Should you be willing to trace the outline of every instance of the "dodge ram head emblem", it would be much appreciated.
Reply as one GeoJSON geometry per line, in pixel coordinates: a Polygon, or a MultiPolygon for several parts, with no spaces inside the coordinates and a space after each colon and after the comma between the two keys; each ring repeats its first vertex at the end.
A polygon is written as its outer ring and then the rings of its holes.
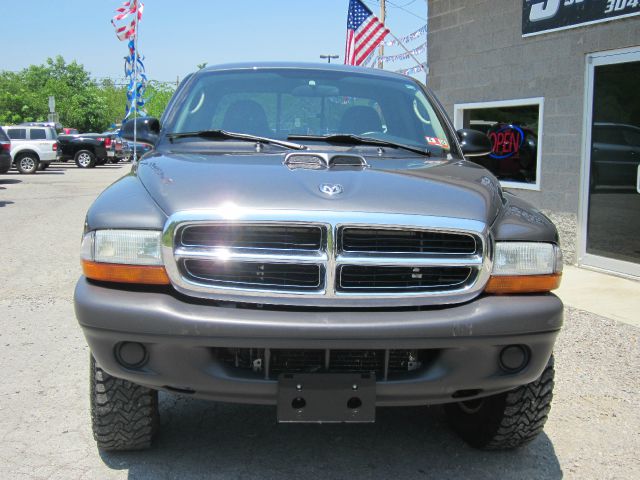
{"type": "Polygon", "coordinates": [[[341,194],[343,191],[343,187],[339,184],[330,184],[324,183],[326,184],[320,184],[319,186],[319,190],[323,193],[329,196],[333,196],[341,194]]]}

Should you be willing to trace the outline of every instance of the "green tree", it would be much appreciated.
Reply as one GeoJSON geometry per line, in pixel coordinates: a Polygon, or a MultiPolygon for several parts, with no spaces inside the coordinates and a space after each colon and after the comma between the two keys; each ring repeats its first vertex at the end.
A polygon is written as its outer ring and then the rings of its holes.
{"type": "Polygon", "coordinates": [[[147,102],[145,106],[145,110],[149,116],[153,117],[160,118],[173,94],[176,88],[174,84],[163,83],[151,80],[147,85],[146,94],[147,102]]]}
{"type": "MultiPolygon", "coordinates": [[[[48,97],[54,95],[56,100],[56,108],[60,121],[64,126],[76,128],[84,132],[101,132],[122,121],[125,114],[126,102],[126,87],[109,80],[98,82],[91,79],[90,74],[82,65],[76,62],[68,63],[59,55],[55,59],[49,58],[43,65],[32,65],[18,72],[0,72],[0,124],[13,124],[32,121],[45,121],[49,116],[48,97]]],[[[175,89],[175,85],[151,81],[147,87],[147,103],[144,107],[150,116],[160,117],[175,89]]]]}
{"type": "Polygon", "coordinates": [[[89,74],[82,65],[75,62],[67,63],[59,56],[54,59],[48,58],[44,65],[32,65],[19,72],[1,72],[0,77],[0,122],[5,123],[16,123],[30,121],[45,121],[48,116],[48,97],[52,95],[56,97],[56,109],[63,125],[77,128],[86,131],[90,130],[99,131],[108,124],[104,110],[105,103],[97,84],[91,79],[89,74]]]}

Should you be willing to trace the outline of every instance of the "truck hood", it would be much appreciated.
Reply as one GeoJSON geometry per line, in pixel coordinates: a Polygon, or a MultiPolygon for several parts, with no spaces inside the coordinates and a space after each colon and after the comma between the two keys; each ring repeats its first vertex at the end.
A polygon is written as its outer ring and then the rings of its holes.
{"type": "Polygon", "coordinates": [[[389,157],[366,157],[369,167],[339,167],[317,170],[301,168],[291,169],[284,164],[284,154],[156,153],[138,163],[136,174],[150,195],[168,216],[178,211],[214,209],[231,204],[250,209],[280,209],[411,214],[470,219],[491,225],[502,204],[502,194],[498,181],[484,168],[466,161],[427,158],[419,156],[389,157]],[[331,196],[321,192],[321,184],[339,184],[343,193],[331,196]]]}

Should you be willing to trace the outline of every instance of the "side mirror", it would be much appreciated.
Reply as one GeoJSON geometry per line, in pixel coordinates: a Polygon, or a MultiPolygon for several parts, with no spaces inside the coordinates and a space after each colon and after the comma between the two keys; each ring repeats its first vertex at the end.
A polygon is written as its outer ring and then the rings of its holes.
{"type": "Polygon", "coordinates": [[[490,154],[492,150],[492,146],[488,137],[483,133],[479,131],[471,129],[462,129],[457,131],[457,133],[463,153],[467,157],[473,157],[484,156],[490,154]]]}
{"type": "Polygon", "coordinates": [[[153,145],[155,145],[159,138],[160,128],[160,123],[158,119],[151,117],[139,117],[125,122],[122,124],[121,131],[121,135],[125,140],[134,141],[134,129],[136,134],[136,141],[153,145]]]}

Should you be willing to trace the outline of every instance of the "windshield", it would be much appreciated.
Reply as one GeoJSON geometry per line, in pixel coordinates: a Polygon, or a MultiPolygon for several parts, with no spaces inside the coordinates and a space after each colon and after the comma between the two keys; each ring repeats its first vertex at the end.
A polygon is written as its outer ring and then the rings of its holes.
{"type": "Polygon", "coordinates": [[[363,136],[408,145],[441,153],[449,152],[452,141],[426,95],[417,83],[405,78],[385,78],[360,73],[305,69],[270,69],[250,70],[237,70],[203,72],[196,75],[166,117],[164,131],[169,134],[222,130],[284,140],[291,136],[300,139],[305,135],[322,136],[341,134],[363,136]]]}

